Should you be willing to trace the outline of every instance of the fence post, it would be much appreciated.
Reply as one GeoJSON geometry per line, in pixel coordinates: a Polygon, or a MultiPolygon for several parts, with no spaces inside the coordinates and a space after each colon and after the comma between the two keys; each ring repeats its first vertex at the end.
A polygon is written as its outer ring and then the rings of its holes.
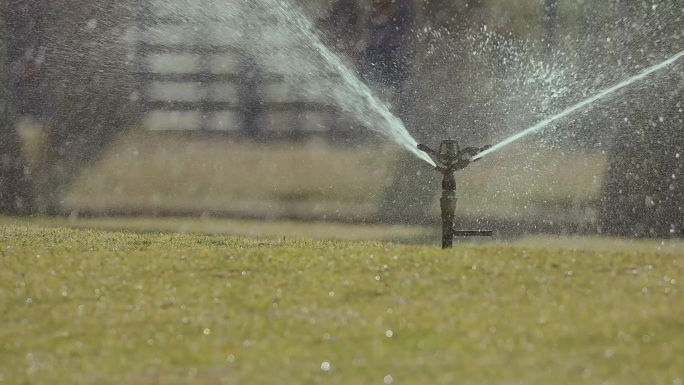
{"type": "Polygon", "coordinates": [[[134,24],[136,29],[135,52],[135,67],[137,87],[136,91],[137,95],[137,104],[139,117],[142,119],[148,111],[145,101],[149,98],[152,81],[148,74],[150,65],[148,61],[149,47],[148,43],[147,28],[152,24],[151,9],[151,0],[137,0],[134,9],[134,24]]]}
{"type": "Polygon", "coordinates": [[[543,15],[544,37],[543,37],[547,54],[552,54],[558,47],[559,28],[560,20],[557,0],[544,0],[543,6],[544,10],[543,15]]]}
{"type": "Polygon", "coordinates": [[[265,80],[265,78],[262,70],[254,59],[248,58],[242,63],[241,68],[236,76],[235,83],[237,96],[238,110],[242,117],[241,129],[244,136],[253,139],[263,139],[263,132],[262,121],[264,112],[262,86],[265,80]]]}
{"type": "MultiPolygon", "coordinates": [[[[200,133],[205,134],[209,132],[212,128],[212,121],[211,117],[215,116],[215,110],[211,109],[212,85],[213,83],[204,76],[201,76],[201,79],[199,83],[202,100],[201,100],[199,108],[200,118],[200,125],[199,127],[200,133]]],[[[208,48],[200,53],[199,66],[198,70],[201,75],[211,76],[212,72],[212,59],[217,53],[217,49],[210,45],[209,34],[206,27],[200,27],[200,40],[205,42],[208,48]]]]}

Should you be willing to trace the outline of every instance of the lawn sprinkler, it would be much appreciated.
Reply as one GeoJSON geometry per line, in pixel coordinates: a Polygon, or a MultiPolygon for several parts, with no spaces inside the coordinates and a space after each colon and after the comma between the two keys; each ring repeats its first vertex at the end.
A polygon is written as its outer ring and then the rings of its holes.
{"type": "Polygon", "coordinates": [[[463,169],[473,162],[472,158],[481,152],[491,147],[489,145],[482,148],[472,147],[468,147],[460,149],[457,141],[453,140],[443,140],[440,145],[439,152],[435,151],[423,144],[418,144],[418,149],[425,152],[434,158],[437,164],[435,169],[443,175],[442,184],[442,195],[440,200],[442,223],[442,248],[444,249],[453,247],[453,237],[492,236],[494,232],[487,230],[454,230],[454,219],[457,200],[456,195],[456,181],[454,173],[463,169]]]}

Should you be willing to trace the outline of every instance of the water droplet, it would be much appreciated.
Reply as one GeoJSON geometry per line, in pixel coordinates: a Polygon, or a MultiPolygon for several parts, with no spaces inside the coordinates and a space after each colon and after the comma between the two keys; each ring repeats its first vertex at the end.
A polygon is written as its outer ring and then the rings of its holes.
{"type": "Polygon", "coordinates": [[[654,200],[653,197],[649,196],[646,196],[645,199],[645,206],[651,208],[649,207],[653,207],[656,205],[654,200]]]}
{"type": "Polygon", "coordinates": [[[330,362],[326,361],[323,361],[321,364],[321,370],[325,371],[326,372],[330,370],[331,369],[331,365],[330,362]]]}
{"type": "Polygon", "coordinates": [[[94,30],[97,26],[98,23],[96,19],[90,19],[86,24],[86,30],[94,30]]]}

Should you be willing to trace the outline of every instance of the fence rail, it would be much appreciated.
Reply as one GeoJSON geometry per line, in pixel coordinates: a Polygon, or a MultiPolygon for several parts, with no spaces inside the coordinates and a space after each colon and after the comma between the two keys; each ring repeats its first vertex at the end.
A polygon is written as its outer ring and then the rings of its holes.
{"type": "MultiPolygon", "coordinates": [[[[211,112],[216,111],[226,111],[239,110],[242,108],[239,104],[223,101],[213,101],[209,100],[195,101],[167,101],[147,100],[143,102],[145,111],[162,110],[160,111],[174,111],[185,112],[198,110],[211,112]]],[[[330,112],[332,108],[324,104],[313,102],[291,101],[289,102],[273,102],[263,103],[262,109],[269,111],[278,111],[282,112],[287,111],[322,112],[330,112]]]]}
{"type": "MultiPolygon", "coordinates": [[[[281,137],[290,132],[295,139],[325,133],[336,140],[360,136],[360,131],[350,124],[338,125],[339,113],[331,106],[319,101],[311,100],[288,88],[284,74],[267,72],[256,66],[253,61],[236,47],[228,43],[203,43],[210,41],[213,32],[207,27],[208,21],[215,24],[225,22],[219,16],[203,15],[200,22],[192,17],[180,15],[156,15],[153,10],[155,0],[140,0],[139,14],[136,18],[139,32],[135,48],[138,64],[138,77],[141,112],[149,119],[158,119],[164,114],[171,114],[166,120],[179,126],[168,126],[169,130],[218,130],[227,134],[239,134],[252,137],[281,137]],[[196,119],[174,119],[180,114],[193,112],[196,119]],[[186,36],[176,32],[179,27],[195,32],[186,36]],[[217,127],[217,122],[223,123],[221,127],[217,127]],[[272,136],[269,131],[278,132],[272,136]]],[[[153,125],[163,132],[164,123],[153,125]]]]}

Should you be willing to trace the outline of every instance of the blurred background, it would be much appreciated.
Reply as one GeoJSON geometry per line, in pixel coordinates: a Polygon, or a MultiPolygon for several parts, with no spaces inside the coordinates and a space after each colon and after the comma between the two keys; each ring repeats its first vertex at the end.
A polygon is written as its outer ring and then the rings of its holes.
{"type": "MultiPolygon", "coordinates": [[[[234,23],[238,0],[68,0],[7,0],[0,5],[0,215],[45,218],[113,218],[124,229],[137,218],[157,218],[144,227],[194,231],[177,218],[195,218],[201,223],[219,218],[249,220],[225,225],[229,232],[242,233],[247,226],[273,226],[268,234],[288,234],[294,223],[334,223],[394,226],[371,237],[425,240],[438,225],[439,174],[400,147],[379,135],[345,108],[317,94],[317,74],[303,73],[296,60],[320,60],[315,52],[303,51],[297,33],[312,30],[405,124],[417,141],[436,147],[441,139],[454,138],[467,145],[492,144],[684,50],[684,10],[680,1],[594,0],[290,0],[289,6],[303,21],[243,17],[245,25],[234,23]],[[243,47],[249,39],[272,39],[268,57],[243,47]],[[283,63],[264,62],[281,56],[283,63]]],[[[682,237],[684,233],[684,66],[679,63],[591,110],[584,111],[533,137],[491,155],[459,174],[457,219],[463,227],[490,228],[506,236],[532,233],[595,234],[642,237],[682,237]]],[[[342,231],[356,232],[348,225],[344,230],[333,227],[323,237],[343,237],[342,231]]],[[[224,231],[219,220],[209,231],[224,231]]],[[[324,84],[335,84],[335,73],[324,84]]]]}

